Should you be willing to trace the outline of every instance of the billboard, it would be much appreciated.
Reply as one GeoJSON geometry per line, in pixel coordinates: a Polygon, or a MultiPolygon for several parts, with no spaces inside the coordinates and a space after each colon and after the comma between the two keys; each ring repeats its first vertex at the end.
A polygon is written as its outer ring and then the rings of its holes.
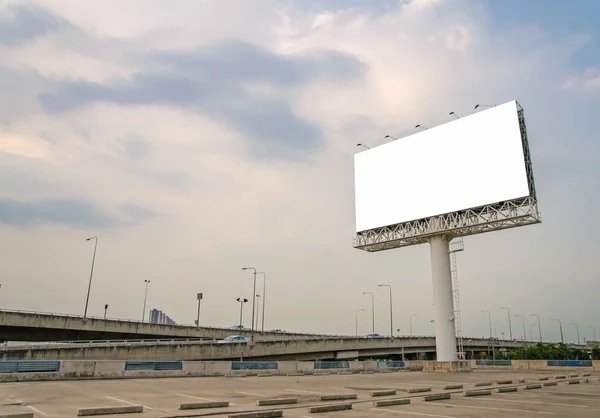
{"type": "Polygon", "coordinates": [[[529,196],[533,190],[526,167],[526,139],[521,109],[516,101],[512,101],[388,143],[356,154],[354,162],[355,176],[356,233],[498,203],[529,196]]]}

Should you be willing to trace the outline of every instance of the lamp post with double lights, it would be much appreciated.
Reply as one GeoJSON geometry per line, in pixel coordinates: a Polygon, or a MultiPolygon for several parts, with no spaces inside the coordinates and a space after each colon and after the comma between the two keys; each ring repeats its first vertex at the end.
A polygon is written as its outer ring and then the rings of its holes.
{"type": "Polygon", "coordinates": [[[411,338],[413,336],[412,321],[412,317],[416,317],[418,315],[414,314],[411,314],[409,317],[409,322],[410,334],[411,338]]]}
{"type": "Polygon", "coordinates": [[[93,256],[92,260],[91,267],[89,282],[86,300],[84,312],[84,316],[82,317],[86,318],[87,316],[88,306],[90,294],[93,275],[95,260],[96,253],[98,241],[97,235],[92,237],[86,239],[86,241],[89,241],[94,240],[95,242],[93,256]]]}
{"type": "Polygon", "coordinates": [[[143,308],[142,322],[144,322],[145,318],[145,313],[147,297],[148,290],[148,286],[151,281],[149,280],[144,280],[145,284],[145,294],[143,308]]]}
{"type": "Polygon", "coordinates": [[[255,316],[256,288],[256,278],[257,272],[255,268],[253,267],[245,267],[241,269],[244,270],[253,270],[253,298],[252,303],[253,301],[252,308],[251,337],[251,341],[254,341],[254,320],[255,316]]]}
{"type": "Polygon", "coordinates": [[[364,309],[359,309],[355,311],[355,328],[356,338],[358,338],[358,313],[364,311],[364,309]]]}
{"type": "Polygon", "coordinates": [[[553,319],[553,320],[558,322],[559,324],[560,333],[561,339],[561,343],[564,343],[563,330],[562,325],[562,321],[559,319],[553,319]]]}
{"type": "MultiPolygon", "coordinates": [[[[255,274],[262,274],[263,276],[263,283],[262,304],[262,314],[261,331],[264,332],[265,312],[265,302],[266,296],[265,298],[266,290],[266,278],[267,276],[265,272],[258,272],[255,274]]],[[[258,324],[257,327],[258,329],[258,324]]]]}
{"type": "Polygon", "coordinates": [[[393,329],[393,310],[392,293],[392,289],[391,285],[378,285],[378,287],[388,287],[389,289],[389,294],[390,314],[390,335],[393,339],[394,334],[393,329]]]}
{"type": "Polygon", "coordinates": [[[363,295],[367,295],[367,294],[371,295],[372,307],[372,332],[374,335],[375,331],[375,324],[374,311],[375,313],[374,304],[374,293],[372,292],[363,292],[363,295]]]}
{"type": "Polygon", "coordinates": [[[248,302],[248,299],[246,298],[238,298],[236,299],[240,304],[240,312],[239,329],[242,330],[243,328],[243,322],[242,324],[243,316],[243,304],[248,302]]]}
{"type": "Polygon", "coordinates": [[[499,309],[503,310],[507,310],[508,315],[509,331],[509,337],[512,342],[512,329],[511,320],[510,309],[507,307],[502,307],[499,309]]]}

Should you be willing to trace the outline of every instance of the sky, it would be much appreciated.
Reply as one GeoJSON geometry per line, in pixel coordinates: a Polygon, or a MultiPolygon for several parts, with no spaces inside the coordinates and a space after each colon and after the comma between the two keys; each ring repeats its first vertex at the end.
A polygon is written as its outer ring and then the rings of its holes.
{"type": "MultiPolygon", "coordinates": [[[[200,324],[231,327],[239,322],[238,297],[252,298],[254,280],[248,266],[266,273],[265,329],[353,335],[357,314],[359,334],[371,332],[370,292],[374,292],[376,333],[390,334],[388,292],[377,284],[393,286],[394,329],[408,335],[410,314],[414,335],[431,335],[433,314],[429,247],[424,245],[377,253],[354,250],[354,198],[353,157],[360,142],[375,146],[385,143],[384,135],[407,136],[417,123],[432,127],[447,122],[450,110],[466,117],[477,103],[496,104],[516,99],[524,107],[543,224],[464,238],[465,251],[457,255],[464,336],[488,336],[488,309],[499,336],[508,334],[507,312],[499,307],[511,307],[514,338],[523,336],[522,314],[528,335],[539,313],[544,339],[559,340],[558,318],[562,320],[566,341],[576,341],[576,322],[582,339],[594,337],[592,327],[600,327],[600,267],[597,262],[599,197],[600,30],[594,19],[600,10],[596,1],[395,0],[369,1],[217,0],[62,0],[0,1],[0,308],[83,315],[95,243],[85,238],[99,237],[88,314],[102,317],[106,303],[109,317],[141,320],[146,283],[149,279],[147,308],[159,308],[176,321],[190,325],[196,318],[196,293],[203,292],[200,324]]],[[[251,302],[244,305],[244,325],[250,326],[251,302]]],[[[256,292],[263,297],[263,282],[259,275],[256,292]]]]}

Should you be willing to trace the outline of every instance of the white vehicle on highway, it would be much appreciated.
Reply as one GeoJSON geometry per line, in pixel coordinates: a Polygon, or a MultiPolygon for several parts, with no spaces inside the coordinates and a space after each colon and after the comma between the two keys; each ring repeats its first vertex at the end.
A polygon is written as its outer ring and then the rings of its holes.
{"type": "Polygon", "coordinates": [[[225,339],[218,341],[218,343],[246,343],[250,340],[249,339],[243,336],[239,336],[235,335],[236,336],[230,336],[225,338],[225,339]]]}

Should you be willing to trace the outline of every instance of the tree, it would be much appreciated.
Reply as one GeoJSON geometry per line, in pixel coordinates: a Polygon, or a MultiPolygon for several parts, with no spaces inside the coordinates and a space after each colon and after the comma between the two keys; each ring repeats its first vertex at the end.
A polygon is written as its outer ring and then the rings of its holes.
{"type": "MultiPolygon", "coordinates": [[[[570,349],[566,344],[562,343],[555,344],[538,342],[525,348],[518,348],[513,350],[508,353],[509,359],[522,360],[589,360],[590,358],[589,354],[585,351],[580,349],[570,349]]],[[[598,358],[600,359],[600,346],[597,351],[598,358]]]]}

